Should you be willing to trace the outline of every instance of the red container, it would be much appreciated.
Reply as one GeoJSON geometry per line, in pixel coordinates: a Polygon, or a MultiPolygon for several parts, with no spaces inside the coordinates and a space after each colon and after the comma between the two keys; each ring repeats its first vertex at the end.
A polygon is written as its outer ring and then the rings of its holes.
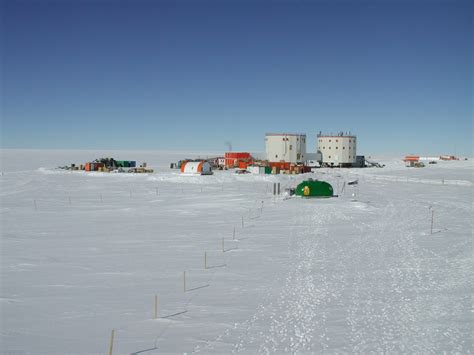
{"type": "Polygon", "coordinates": [[[420,158],[419,156],[406,156],[404,160],[405,162],[409,162],[413,161],[414,162],[418,162],[420,158]]]}
{"type": "Polygon", "coordinates": [[[225,158],[243,159],[250,159],[251,157],[250,153],[246,152],[229,152],[225,153],[225,158]]]}
{"type": "Polygon", "coordinates": [[[225,163],[226,167],[230,167],[239,166],[240,168],[240,163],[243,162],[250,162],[252,158],[249,152],[226,152],[225,155],[225,163]]]}
{"type": "Polygon", "coordinates": [[[239,161],[239,168],[242,169],[247,169],[248,165],[247,162],[241,161],[239,161]]]}
{"type": "Polygon", "coordinates": [[[88,162],[86,163],[85,164],[85,171],[98,171],[99,169],[104,167],[104,164],[102,163],[96,163],[88,162]]]}

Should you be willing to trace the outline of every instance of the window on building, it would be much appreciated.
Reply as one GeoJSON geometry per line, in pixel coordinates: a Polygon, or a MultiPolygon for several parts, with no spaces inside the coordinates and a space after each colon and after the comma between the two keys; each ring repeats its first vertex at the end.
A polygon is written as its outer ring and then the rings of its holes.
{"type": "Polygon", "coordinates": [[[292,150],[292,145],[290,145],[289,148],[289,150],[292,150]]]}

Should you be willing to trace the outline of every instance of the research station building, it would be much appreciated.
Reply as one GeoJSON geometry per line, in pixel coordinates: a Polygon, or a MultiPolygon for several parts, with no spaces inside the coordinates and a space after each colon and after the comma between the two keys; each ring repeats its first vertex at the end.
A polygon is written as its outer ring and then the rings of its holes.
{"type": "Polygon", "coordinates": [[[327,135],[319,133],[317,136],[317,154],[319,162],[321,166],[342,167],[350,167],[355,164],[357,155],[356,152],[356,136],[349,133],[340,132],[336,135],[327,135]]]}
{"type": "Polygon", "coordinates": [[[271,166],[277,166],[283,169],[288,169],[293,164],[300,164],[305,162],[306,158],[306,134],[282,133],[267,133],[265,136],[266,153],[267,159],[271,166]]]}

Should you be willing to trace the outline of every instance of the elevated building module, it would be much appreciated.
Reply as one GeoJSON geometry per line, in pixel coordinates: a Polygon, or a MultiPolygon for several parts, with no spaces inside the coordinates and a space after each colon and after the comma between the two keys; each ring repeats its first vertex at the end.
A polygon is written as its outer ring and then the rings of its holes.
{"type": "Polygon", "coordinates": [[[322,166],[345,167],[352,167],[356,162],[357,157],[356,150],[357,147],[356,136],[349,133],[348,134],[341,132],[336,135],[326,135],[321,133],[317,135],[317,154],[319,162],[322,166]]]}
{"type": "Polygon", "coordinates": [[[306,134],[282,133],[267,133],[265,137],[266,153],[267,159],[271,166],[279,166],[280,168],[287,169],[292,164],[302,164],[306,159],[306,134]]]}

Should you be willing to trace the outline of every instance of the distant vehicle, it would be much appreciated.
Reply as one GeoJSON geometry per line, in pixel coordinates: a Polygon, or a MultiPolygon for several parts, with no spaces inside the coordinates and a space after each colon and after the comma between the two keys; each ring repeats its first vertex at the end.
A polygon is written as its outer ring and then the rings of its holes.
{"type": "Polygon", "coordinates": [[[236,172],[234,173],[239,174],[250,174],[250,172],[244,169],[238,169],[234,171],[236,172]]]}
{"type": "Polygon", "coordinates": [[[429,164],[437,164],[437,162],[435,161],[429,161],[428,165],[429,164]]]}

